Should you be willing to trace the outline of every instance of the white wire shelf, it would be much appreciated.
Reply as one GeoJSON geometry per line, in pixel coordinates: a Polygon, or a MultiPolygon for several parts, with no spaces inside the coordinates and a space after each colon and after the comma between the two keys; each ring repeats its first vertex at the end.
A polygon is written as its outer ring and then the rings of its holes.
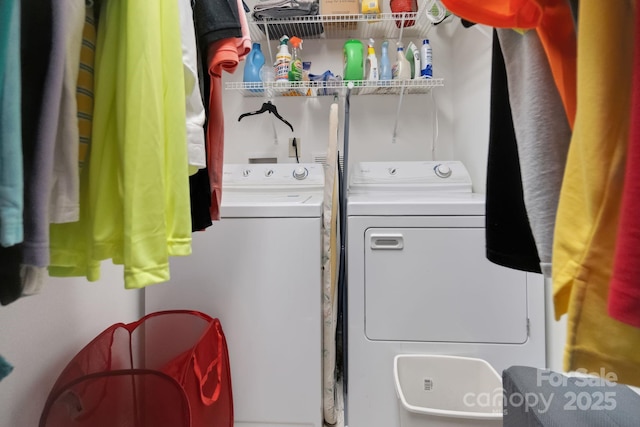
{"type": "Polygon", "coordinates": [[[258,42],[269,39],[276,40],[284,34],[299,37],[303,39],[337,39],[356,38],[360,39],[377,38],[400,39],[404,37],[417,38],[422,38],[426,37],[433,24],[424,10],[419,12],[393,13],[382,13],[374,17],[360,14],[346,15],[318,15],[281,19],[255,20],[249,14],[251,40],[258,42]]]}
{"type": "Polygon", "coordinates": [[[225,89],[240,91],[244,96],[255,97],[294,96],[303,96],[308,97],[342,95],[347,88],[349,83],[353,83],[351,95],[384,95],[411,94],[421,94],[428,93],[433,87],[444,87],[444,79],[440,78],[433,79],[399,80],[367,81],[363,80],[357,81],[346,81],[306,82],[225,82],[225,89]]]}

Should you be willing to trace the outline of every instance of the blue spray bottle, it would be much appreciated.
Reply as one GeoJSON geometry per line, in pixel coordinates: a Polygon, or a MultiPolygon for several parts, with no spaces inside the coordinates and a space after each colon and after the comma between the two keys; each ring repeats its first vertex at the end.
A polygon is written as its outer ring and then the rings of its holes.
{"type": "Polygon", "coordinates": [[[392,80],[392,69],[388,54],[388,44],[389,44],[388,40],[384,40],[381,47],[381,55],[379,69],[379,80],[392,80]]]}

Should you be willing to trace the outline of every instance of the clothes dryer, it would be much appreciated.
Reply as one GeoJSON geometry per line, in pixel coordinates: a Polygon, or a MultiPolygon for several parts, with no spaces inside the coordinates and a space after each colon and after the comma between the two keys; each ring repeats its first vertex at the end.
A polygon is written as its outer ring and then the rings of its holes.
{"type": "MultiPolygon", "coordinates": [[[[485,359],[499,372],[512,365],[545,366],[544,284],[542,276],[501,267],[488,261],[485,255],[485,195],[472,193],[472,183],[466,170],[460,162],[442,162],[380,162],[360,163],[352,170],[347,205],[348,261],[347,302],[348,380],[346,416],[348,427],[399,426],[399,415],[393,376],[393,360],[396,355],[409,353],[463,356],[485,359]]],[[[428,378],[416,377],[416,386],[428,383],[428,378]]]]}
{"type": "Polygon", "coordinates": [[[221,219],[205,231],[193,233],[193,255],[171,260],[171,280],[167,283],[155,285],[145,290],[145,312],[169,309],[195,309],[220,319],[227,340],[230,360],[235,421],[235,427],[322,427],[322,349],[321,224],[324,177],[322,164],[264,164],[236,165],[228,164],[224,166],[221,219]]]}

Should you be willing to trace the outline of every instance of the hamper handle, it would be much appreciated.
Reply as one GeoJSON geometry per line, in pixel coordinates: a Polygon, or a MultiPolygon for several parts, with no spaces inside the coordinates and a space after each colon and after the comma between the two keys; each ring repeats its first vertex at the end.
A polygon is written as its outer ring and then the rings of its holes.
{"type": "Polygon", "coordinates": [[[194,372],[199,381],[200,395],[201,400],[205,405],[209,406],[216,402],[220,396],[222,385],[222,369],[223,357],[222,338],[218,332],[217,343],[218,355],[208,366],[206,372],[203,374],[198,363],[195,353],[193,354],[194,368],[194,372]],[[217,383],[215,389],[210,397],[205,393],[204,388],[214,368],[215,368],[217,379],[217,383]]]}

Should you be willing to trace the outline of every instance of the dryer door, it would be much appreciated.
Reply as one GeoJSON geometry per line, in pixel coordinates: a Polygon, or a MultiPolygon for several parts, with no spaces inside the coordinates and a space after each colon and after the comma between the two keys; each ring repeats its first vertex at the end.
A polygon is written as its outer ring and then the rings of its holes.
{"type": "Polygon", "coordinates": [[[492,264],[485,257],[485,237],[483,228],[369,228],[365,233],[365,330],[367,338],[374,340],[433,342],[504,343],[524,343],[527,339],[527,273],[492,264]]]}

